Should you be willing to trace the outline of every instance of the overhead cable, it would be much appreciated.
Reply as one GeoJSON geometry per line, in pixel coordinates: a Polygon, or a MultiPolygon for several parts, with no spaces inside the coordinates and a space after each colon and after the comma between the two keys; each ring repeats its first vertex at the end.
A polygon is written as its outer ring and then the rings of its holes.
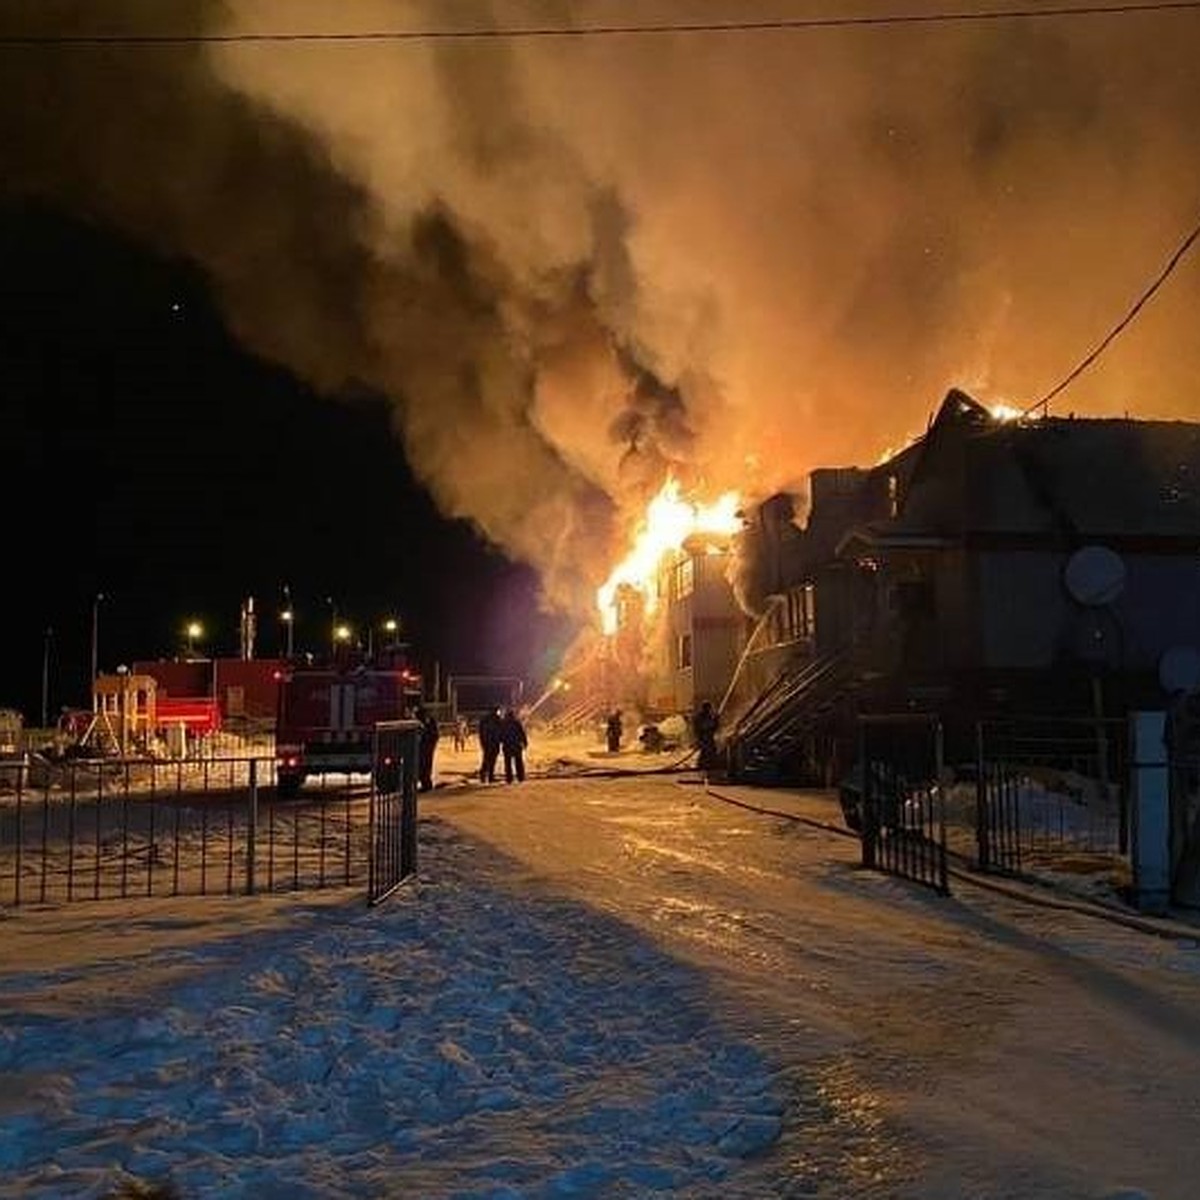
{"type": "Polygon", "coordinates": [[[1019,20],[1038,20],[1200,11],[1200,0],[1148,0],[1142,3],[1100,3],[918,13],[893,12],[887,14],[664,23],[628,23],[578,26],[550,25],[455,28],[281,31],[263,31],[167,33],[64,33],[0,34],[0,47],[94,47],[101,46],[142,47],[196,44],[352,43],[605,38],[656,35],[706,35],[804,32],[835,29],[891,27],[1019,20]]]}
{"type": "Polygon", "coordinates": [[[1200,225],[1196,225],[1186,237],[1154,280],[1145,290],[1122,319],[1079,363],[1067,376],[1039,400],[1022,410],[1022,416],[1028,416],[1040,409],[1048,409],[1048,404],[1090,366],[1131,322],[1172,272],[1200,235],[1200,225]]]}

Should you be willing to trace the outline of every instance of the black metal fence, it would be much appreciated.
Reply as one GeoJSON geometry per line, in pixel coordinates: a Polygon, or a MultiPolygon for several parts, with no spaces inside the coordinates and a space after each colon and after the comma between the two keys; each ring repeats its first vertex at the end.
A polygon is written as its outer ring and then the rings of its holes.
{"type": "Polygon", "coordinates": [[[381,902],[417,870],[417,799],[418,759],[421,724],[413,719],[379,723],[375,728],[373,751],[373,781],[370,803],[370,853],[367,895],[369,905],[381,902]]]}
{"type": "Polygon", "coordinates": [[[273,758],[245,757],[164,762],[147,760],[46,761],[0,764],[0,906],[180,895],[226,895],[365,885],[371,873],[371,785],[367,777],[328,776],[312,783],[294,800],[280,800],[273,789],[273,758]]]}
{"type": "Polygon", "coordinates": [[[1098,869],[1128,855],[1130,767],[1128,723],[1120,718],[1042,717],[986,721],[978,725],[974,833],[977,865],[986,871],[1019,872],[1034,868],[1086,870],[1089,864],[1098,869]]]}
{"type": "Polygon", "coordinates": [[[944,798],[940,785],[942,732],[940,722],[933,716],[901,714],[860,717],[859,727],[858,784],[861,790],[861,840],[863,865],[918,882],[944,894],[949,892],[944,798]]]}

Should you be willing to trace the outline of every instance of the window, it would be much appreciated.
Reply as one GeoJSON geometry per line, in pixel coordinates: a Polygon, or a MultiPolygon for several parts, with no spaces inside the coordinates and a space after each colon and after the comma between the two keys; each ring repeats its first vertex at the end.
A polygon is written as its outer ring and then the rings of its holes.
{"type": "Polygon", "coordinates": [[[679,670],[690,669],[692,665],[692,639],[690,634],[683,634],[678,638],[677,649],[677,666],[679,670]]]}
{"type": "Polygon", "coordinates": [[[673,574],[673,598],[679,600],[693,593],[695,584],[693,559],[689,556],[684,558],[675,566],[673,574]]]}
{"type": "Polygon", "coordinates": [[[811,639],[815,634],[815,587],[811,582],[786,592],[782,603],[778,603],[772,615],[770,628],[773,642],[780,643],[811,639]]]}

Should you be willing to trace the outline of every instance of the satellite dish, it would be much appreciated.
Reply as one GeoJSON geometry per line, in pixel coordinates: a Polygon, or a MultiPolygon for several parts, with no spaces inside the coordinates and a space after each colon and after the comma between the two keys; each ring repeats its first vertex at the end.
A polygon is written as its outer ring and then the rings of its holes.
{"type": "Polygon", "coordinates": [[[1126,578],[1125,564],[1118,554],[1106,547],[1098,545],[1090,545],[1077,550],[1069,559],[1064,569],[1064,579],[1065,585],[1072,598],[1084,606],[1092,607],[1108,605],[1114,602],[1122,592],[1126,578]]]}
{"type": "Polygon", "coordinates": [[[1176,644],[1163,653],[1159,662],[1158,675],[1161,686],[1169,694],[1184,693],[1191,694],[1200,689],[1200,650],[1193,646],[1184,644],[1176,644]]]}

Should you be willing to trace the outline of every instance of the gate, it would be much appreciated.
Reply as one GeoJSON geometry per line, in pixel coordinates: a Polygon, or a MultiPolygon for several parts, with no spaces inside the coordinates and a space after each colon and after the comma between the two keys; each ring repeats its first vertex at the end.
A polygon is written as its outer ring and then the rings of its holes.
{"type": "Polygon", "coordinates": [[[861,837],[863,865],[931,887],[943,894],[949,893],[947,860],[945,806],[939,780],[942,757],[942,729],[936,716],[917,714],[860,716],[858,768],[861,772],[862,820],[861,837]]]}
{"type": "Polygon", "coordinates": [[[374,734],[372,783],[370,800],[369,837],[368,902],[372,906],[383,901],[417,870],[417,784],[420,723],[413,719],[377,723],[374,734]]]}
{"type": "Polygon", "coordinates": [[[976,848],[980,870],[1015,874],[1039,865],[1050,867],[1067,863],[1077,871],[1093,860],[1099,863],[1128,855],[1129,809],[1128,799],[1129,755],[1127,724],[1121,719],[1086,717],[1034,717],[997,719],[980,723],[977,730],[976,796],[976,848]]]}

